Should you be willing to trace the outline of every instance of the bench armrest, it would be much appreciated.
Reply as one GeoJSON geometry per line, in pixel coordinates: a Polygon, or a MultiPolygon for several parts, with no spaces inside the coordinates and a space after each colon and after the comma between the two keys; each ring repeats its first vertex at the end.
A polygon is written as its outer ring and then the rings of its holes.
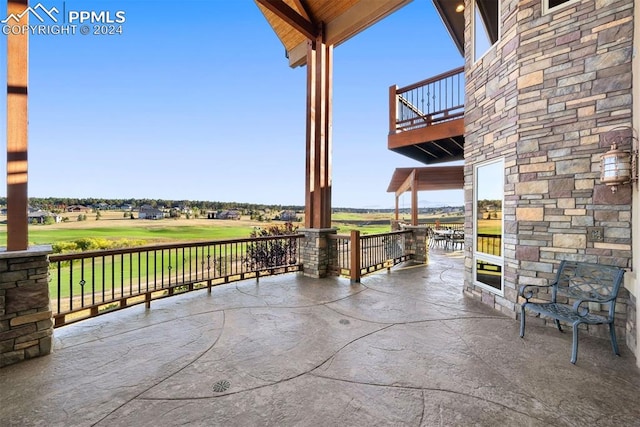
{"type": "Polygon", "coordinates": [[[540,289],[547,288],[551,288],[556,285],[554,284],[556,283],[549,285],[522,285],[519,290],[518,295],[521,297],[525,298],[528,303],[529,299],[533,297],[534,293],[538,293],[534,291],[536,291],[540,289]]]}
{"type": "Polygon", "coordinates": [[[585,317],[589,315],[589,308],[588,303],[592,302],[600,304],[607,303],[615,299],[616,298],[609,298],[605,300],[601,298],[599,299],[592,299],[585,298],[581,299],[577,299],[573,305],[573,309],[574,313],[581,317],[585,317]]]}

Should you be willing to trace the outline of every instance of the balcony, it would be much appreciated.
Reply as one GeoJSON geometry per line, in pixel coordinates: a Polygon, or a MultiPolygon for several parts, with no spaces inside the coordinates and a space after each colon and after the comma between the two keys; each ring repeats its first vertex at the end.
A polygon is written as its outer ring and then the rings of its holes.
{"type": "Polygon", "coordinates": [[[388,139],[388,149],[428,165],[464,159],[464,66],[426,80],[401,88],[390,86],[390,127],[388,139]]]}
{"type": "Polygon", "coordinates": [[[613,355],[608,341],[583,334],[577,365],[570,364],[571,335],[534,325],[533,318],[524,340],[518,337],[518,322],[462,295],[464,256],[459,252],[431,250],[429,266],[406,263],[389,273],[370,274],[357,284],[343,278],[313,279],[294,273],[214,286],[210,294],[204,289],[154,301],[150,311],[139,305],[56,329],[53,354],[0,369],[2,418],[9,425],[83,426],[246,425],[635,425],[640,416],[636,401],[640,390],[640,377],[633,355],[623,346],[621,358],[613,355]],[[566,401],[577,398],[577,405],[566,401]]]}

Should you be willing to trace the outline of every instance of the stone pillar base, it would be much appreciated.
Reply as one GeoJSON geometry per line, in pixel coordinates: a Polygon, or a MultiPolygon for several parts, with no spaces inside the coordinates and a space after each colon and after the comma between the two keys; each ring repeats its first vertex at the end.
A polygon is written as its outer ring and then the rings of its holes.
{"type": "Polygon", "coordinates": [[[48,256],[52,251],[50,246],[39,246],[30,248],[24,251],[0,252],[0,367],[19,362],[24,360],[49,354],[52,347],[53,323],[50,302],[48,277],[49,269],[48,256]]]}
{"type": "Polygon", "coordinates": [[[411,240],[410,244],[414,251],[413,256],[413,260],[419,263],[428,264],[429,260],[429,251],[427,235],[427,227],[422,225],[414,226],[408,225],[404,225],[401,227],[405,230],[412,230],[411,240]]]}
{"type": "Polygon", "coordinates": [[[325,229],[304,229],[300,231],[305,237],[301,244],[301,257],[303,265],[303,274],[310,277],[319,278],[327,277],[329,273],[330,255],[331,254],[329,240],[328,236],[337,233],[337,229],[333,228],[327,228],[325,229]]]}

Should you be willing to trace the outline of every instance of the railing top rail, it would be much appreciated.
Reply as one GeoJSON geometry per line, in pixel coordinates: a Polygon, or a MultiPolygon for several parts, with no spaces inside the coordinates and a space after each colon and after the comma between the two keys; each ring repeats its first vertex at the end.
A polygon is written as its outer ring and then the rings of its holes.
{"type": "Polygon", "coordinates": [[[80,259],[96,257],[116,255],[149,251],[171,249],[178,249],[190,247],[199,247],[249,242],[276,240],[286,238],[293,238],[300,239],[304,238],[304,234],[294,234],[290,235],[264,236],[251,238],[231,239],[207,241],[198,241],[175,243],[140,246],[107,250],[97,250],[80,252],[63,254],[49,255],[49,262],[65,261],[73,259],[80,259]]]}
{"type": "Polygon", "coordinates": [[[368,239],[389,235],[410,234],[413,232],[410,230],[396,230],[398,231],[393,231],[389,232],[372,234],[361,235],[360,238],[363,239],[368,239]]]}
{"type": "MultiPolygon", "coordinates": [[[[377,237],[386,235],[405,234],[413,232],[410,230],[395,230],[397,231],[392,231],[388,232],[372,234],[361,234],[360,237],[362,239],[377,237]]],[[[330,236],[329,234],[329,239],[335,239],[333,240],[344,239],[350,239],[350,235],[332,234],[330,236]]]]}
{"type": "Polygon", "coordinates": [[[442,73],[438,75],[421,81],[398,89],[396,90],[396,94],[400,94],[431,83],[462,73],[464,73],[464,66],[462,66],[452,70],[442,73]]]}

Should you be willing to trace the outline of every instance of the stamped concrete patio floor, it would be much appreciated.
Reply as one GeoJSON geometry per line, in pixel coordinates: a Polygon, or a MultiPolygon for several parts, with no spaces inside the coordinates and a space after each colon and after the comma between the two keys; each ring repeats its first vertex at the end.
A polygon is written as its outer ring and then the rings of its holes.
{"type": "Polygon", "coordinates": [[[150,311],[139,306],[56,329],[54,351],[52,355],[0,369],[0,424],[22,426],[168,426],[175,425],[232,426],[327,426],[538,425],[543,426],[640,425],[640,375],[631,352],[623,346],[621,358],[613,355],[608,341],[582,334],[577,365],[569,363],[571,336],[551,328],[529,325],[524,340],[518,337],[518,323],[461,295],[463,260],[459,252],[432,254],[430,266],[409,265],[363,278],[361,285],[337,278],[316,280],[293,274],[240,282],[215,288],[210,296],[205,290],[154,302],[150,311]]]}

